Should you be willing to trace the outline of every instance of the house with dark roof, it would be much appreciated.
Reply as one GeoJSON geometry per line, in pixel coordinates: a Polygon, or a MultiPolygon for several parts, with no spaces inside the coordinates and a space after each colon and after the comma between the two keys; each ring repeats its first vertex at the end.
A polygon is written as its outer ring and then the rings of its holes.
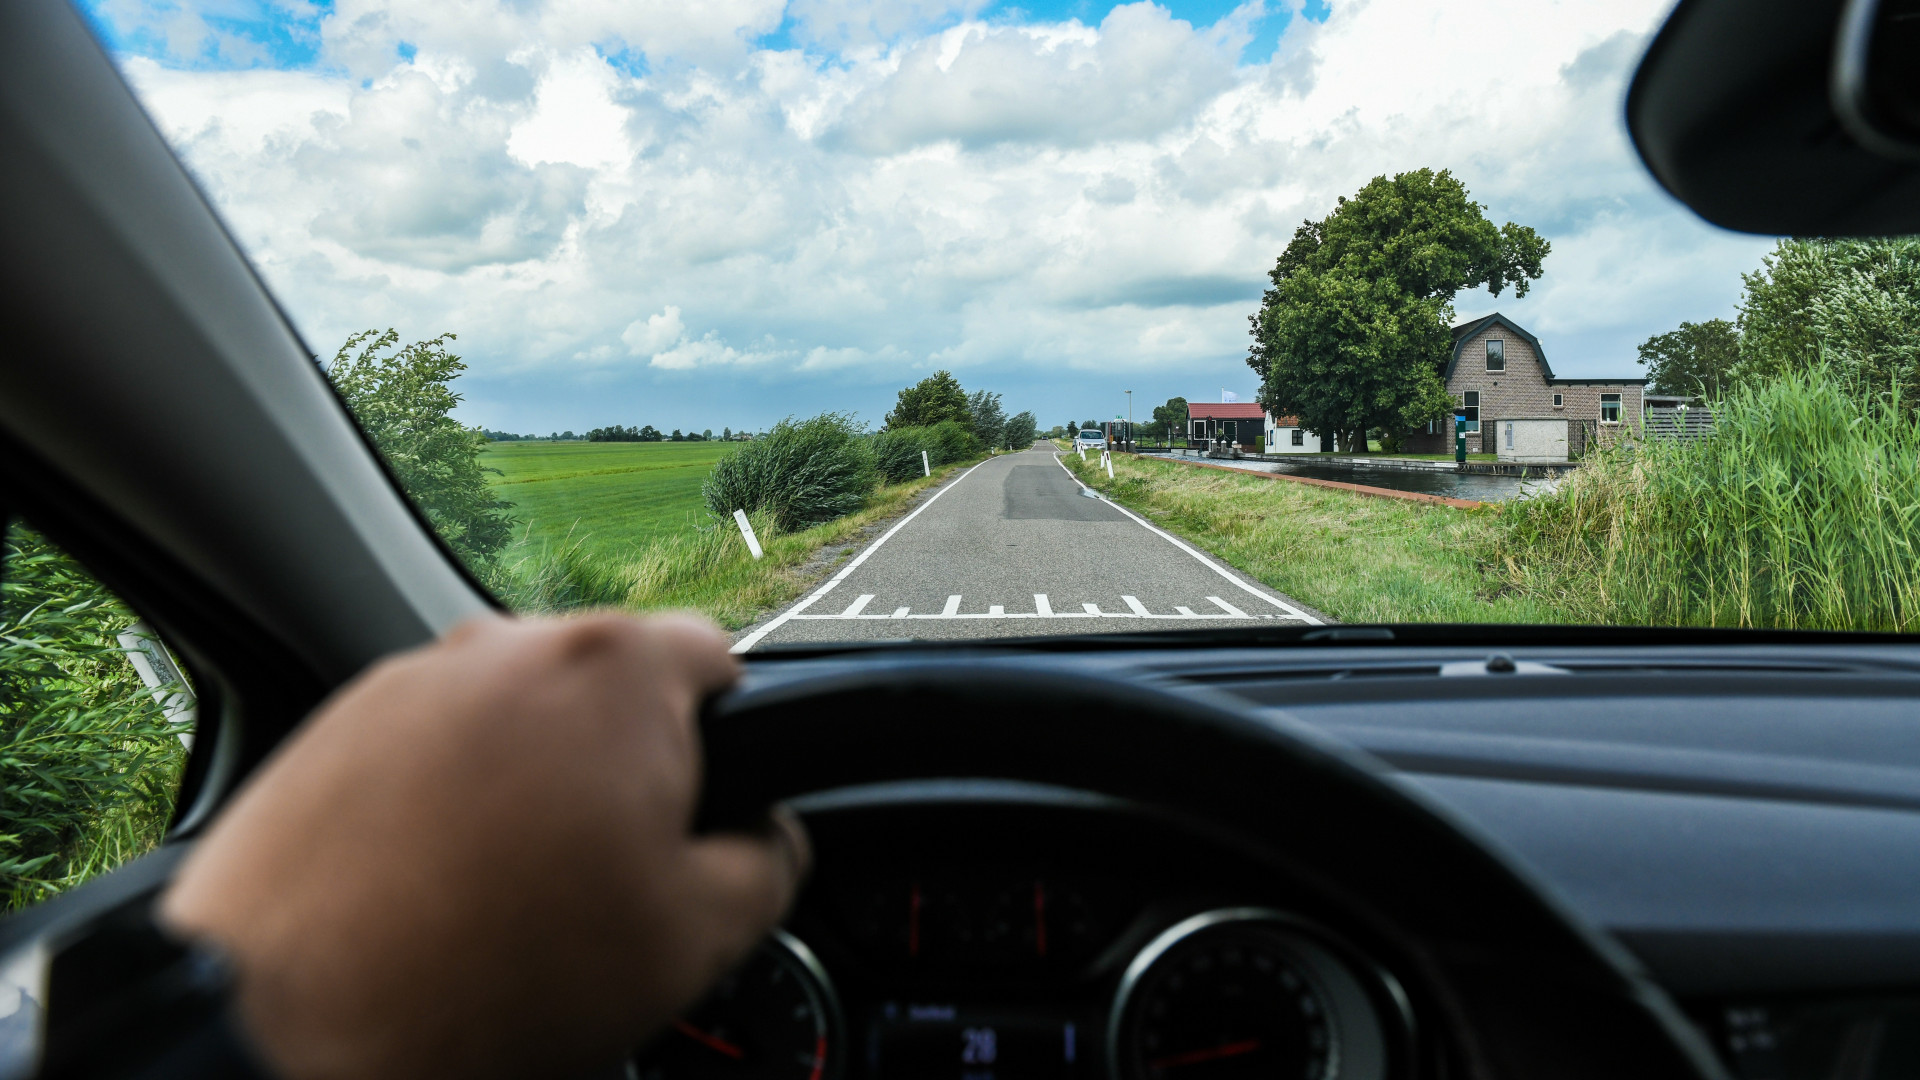
{"type": "Polygon", "coordinates": [[[1501,420],[1569,420],[1568,446],[1573,454],[1596,442],[1604,444],[1640,421],[1646,378],[1579,379],[1555,377],[1538,338],[1498,312],[1453,327],[1451,352],[1442,377],[1455,405],[1452,414],[1408,435],[1403,444],[1410,453],[1451,453],[1457,416],[1467,435],[1467,451],[1492,453],[1498,451],[1501,420]]]}
{"type": "Polygon", "coordinates": [[[1198,446],[1251,449],[1255,441],[1262,438],[1267,414],[1259,404],[1251,402],[1188,402],[1189,429],[1188,433],[1189,445],[1198,446]]]}

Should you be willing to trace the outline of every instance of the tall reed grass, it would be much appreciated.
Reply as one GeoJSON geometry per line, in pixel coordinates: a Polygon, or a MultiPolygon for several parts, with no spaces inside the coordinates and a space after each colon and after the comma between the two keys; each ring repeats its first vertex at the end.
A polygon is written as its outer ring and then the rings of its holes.
{"type": "Polygon", "coordinates": [[[1584,621],[1655,625],[1911,631],[1920,627],[1920,431],[1902,402],[1861,394],[1821,367],[1736,391],[1714,406],[1714,433],[1701,441],[1649,438],[1601,451],[1552,496],[1509,504],[1504,510],[1495,567],[1513,587],[1552,601],[1584,621]]]}
{"type": "Polygon", "coordinates": [[[73,560],[30,529],[17,525],[7,532],[4,563],[0,565],[0,910],[27,906],[146,852],[161,841],[170,818],[186,754],[178,732],[129,662],[116,636],[134,622],[134,615],[73,560]]]}

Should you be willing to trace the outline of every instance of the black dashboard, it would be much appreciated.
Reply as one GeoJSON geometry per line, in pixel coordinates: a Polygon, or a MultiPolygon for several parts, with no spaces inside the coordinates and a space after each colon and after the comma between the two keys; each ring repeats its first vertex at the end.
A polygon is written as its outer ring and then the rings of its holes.
{"type": "MultiPolygon", "coordinates": [[[[1127,680],[1293,721],[1376,756],[1404,783],[1509,852],[1572,908],[1625,944],[1712,1042],[1731,1074],[1745,1078],[1920,1076],[1920,655],[1901,646],[1518,650],[1506,654],[1429,648],[1116,650],[1004,660],[1127,680]]],[[[710,1002],[641,1054],[639,1076],[790,1075],[799,1080],[1016,1080],[1024,1076],[1222,1080],[1230,1076],[1395,1077],[1459,1075],[1461,1031],[1417,939],[1285,858],[1159,810],[1074,790],[959,777],[819,792],[796,801],[817,842],[818,867],[784,932],[710,1002]],[[767,1057],[730,1037],[769,1020],[779,1002],[781,1072],[748,1068],[767,1057]]],[[[876,661],[873,655],[756,661],[748,681],[765,685],[876,661]]]]}

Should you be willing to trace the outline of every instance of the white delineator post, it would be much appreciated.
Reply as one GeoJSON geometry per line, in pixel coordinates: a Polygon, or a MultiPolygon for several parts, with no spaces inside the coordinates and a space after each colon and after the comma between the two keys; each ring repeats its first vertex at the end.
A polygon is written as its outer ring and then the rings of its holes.
{"type": "Polygon", "coordinates": [[[758,560],[763,556],[763,551],[758,541],[747,515],[744,510],[736,509],[733,515],[753,559],[758,560]]]}
{"type": "Polygon", "coordinates": [[[930,477],[930,463],[927,451],[923,449],[922,453],[923,463],[923,474],[930,477]]]}
{"type": "Polygon", "coordinates": [[[1105,463],[1106,471],[1110,480],[1114,480],[1114,473],[1110,457],[1108,459],[1105,463]]]}

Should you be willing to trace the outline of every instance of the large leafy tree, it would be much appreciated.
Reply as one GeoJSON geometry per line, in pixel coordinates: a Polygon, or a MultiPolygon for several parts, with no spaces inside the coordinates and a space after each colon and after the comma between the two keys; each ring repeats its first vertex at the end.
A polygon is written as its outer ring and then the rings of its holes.
{"type": "Polygon", "coordinates": [[[513,504],[494,498],[486,478],[479,456],[486,440],[479,430],[464,428],[450,413],[462,398],[449,385],[467,366],[446,347],[456,336],[450,333],[403,346],[395,330],[360,332],[349,337],[325,372],[402,486],[448,544],[476,573],[490,573],[496,556],[510,542],[513,523],[507,512],[513,504]]]}
{"type": "Polygon", "coordinates": [[[1823,363],[1849,384],[1877,394],[1895,394],[1910,408],[1920,404],[1920,237],[1860,240],[1780,240],[1758,271],[1743,276],[1745,289],[1739,313],[1740,357],[1733,376],[1738,382],[1761,382],[1823,363]]]}
{"type": "Polygon", "coordinates": [[[1732,322],[1718,318],[1699,323],[1682,322],[1676,330],[1651,337],[1638,347],[1638,362],[1647,366],[1651,393],[1675,395],[1702,395],[1709,400],[1718,399],[1729,384],[1730,374],[1739,357],[1739,333],[1732,322]]]}
{"type": "Polygon", "coordinates": [[[973,422],[967,395],[955,377],[948,370],[941,370],[916,384],[899,391],[896,407],[884,417],[887,428],[899,428],[929,426],[951,419],[971,429],[973,422]]]}
{"type": "Polygon", "coordinates": [[[1276,262],[1260,311],[1250,317],[1253,344],[1247,362],[1263,379],[1258,401],[1272,413],[1298,415],[1307,429],[1336,436],[1344,448],[1364,448],[1367,430],[1379,428],[1391,438],[1442,414],[1452,405],[1441,378],[1451,341],[1452,300],[1462,289],[1483,286],[1496,296],[1509,286],[1524,297],[1551,246],[1531,228],[1509,222],[1496,227],[1451,172],[1423,169],[1372,180],[1351,198],[1341,198],[1328,218],[1303,223],[1276,262]]]}

